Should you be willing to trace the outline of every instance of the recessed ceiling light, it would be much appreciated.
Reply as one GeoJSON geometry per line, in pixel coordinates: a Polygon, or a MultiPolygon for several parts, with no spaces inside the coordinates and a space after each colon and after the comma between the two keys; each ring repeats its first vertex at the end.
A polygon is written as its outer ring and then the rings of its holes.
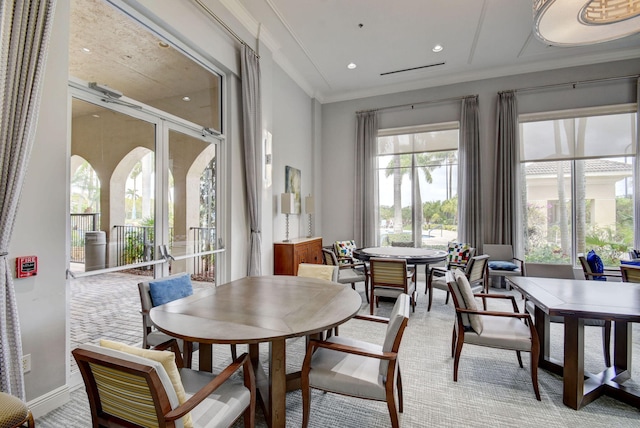
{"type": "Polygon", "coordinates": [[[162,42],[162,41],[158,43],[159,46],[163,48],[168,48],[169,46],[169,44],[165,42],[162,42]]]}
{"type": "Polygon", "coordinates": [[[92,51],[89,48],[85,47],[84,48],[83,46],[82,51],[86,53],[90,53],[92,51]]]}
{"type": "Polygon", "coordinates": [[[186,96],[185,96],[181,99],[186,102],[191,101],[190,97],[186,96]]]}
{"type": "Polygon", "coordinates": [[[96,118],[100,118],[101,117],[97,114],[92,114],[92,117],[96,118]]]}
{"type": "Polygon", "coordinates": [[[439,52],[443,50],[443,46],[439,44],[435,45],[432,49],[433,52],[439,52]]]}
{"type": "Polygon", "coordinates": [[[348,64],[347,67],[349,69],[354,69],[358,66],[354,63],[352,62],[348,64]]]}

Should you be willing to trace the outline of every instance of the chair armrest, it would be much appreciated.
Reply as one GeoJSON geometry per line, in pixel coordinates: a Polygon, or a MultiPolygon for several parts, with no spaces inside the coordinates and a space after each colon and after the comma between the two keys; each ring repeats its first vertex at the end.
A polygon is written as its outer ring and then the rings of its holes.
{"type": "Polygon", "coordinates": [[[478,297],[483,299],[483,303],[485,298],[506,299],[511,300],[513,309],[514,309],[514,313],[519,313],[519,310],[515,300],[515,297],[512,295],[494,294],[490,294],[478,293],[473,295],[475,296],[473,297],[478,297]]]}
{"type": "Polygon", "coordinates": [[[494,311],[473,310],[462,308],[456,308],[456,312],[462,314],[460,313],[483,315],[504,317],[517,318],[530,321],[531,323],[531,318],[530,314],[526,313],[517,313],[494,311]]]}
{"type": "Polygon", "coordinates": [[[217,389],[227,380],[242,366],[245,379],[245,384],[251,391],[252,401],[255,396],[255,377],[248,354],[244,353],[235,360],[201,389],[181,405],[164,415],[165,421],[173,421],[182,417],[192,410],[207,397],[217,389]]]}
{"type": "Polygon", "coordinates": [[[349,346],[342,344],[324,341],[319,341],[312,339],[309,344],[309,351],[312,352],[314,348],[326,348],[335,351],[368,357],[384,360],[397,360],[397,353],[393,352],[375,352],[361,348],[349,346]]]}
{"type": "Polygon", "coordinates": [[[378,316],[368,315],[356,315],[352,318],[357,319],[381,323],[387,323],[388,325],[389,319],[387,318],[378,316]]]}
{"type": "Polygon", "coordinates": [[[171,339],[167,341],[150,348],[153,350],[160,350],[158,351],[168,350],[172,351],[175,355],[175,360],[177,368],[183,368],[184,364],[182,355],[180,351],[179,345],[176,339],[171,339]]]}

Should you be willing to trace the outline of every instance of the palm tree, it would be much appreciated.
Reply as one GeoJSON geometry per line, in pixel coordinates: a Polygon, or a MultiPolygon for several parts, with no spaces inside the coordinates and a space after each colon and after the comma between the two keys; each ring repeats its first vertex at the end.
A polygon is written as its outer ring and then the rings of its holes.
{"type": "Polygon", "coordinates": [[[136,205],[138,197],[137,192],[137,180],[138,176],[142,173],[142,162],[137,162],[133,167],[129,176],[129,177],[133,182],[133,189],[127,190],[127,196],[133,200],[132,213],[132,220],[135,220],[137,218],[136,205]]]}

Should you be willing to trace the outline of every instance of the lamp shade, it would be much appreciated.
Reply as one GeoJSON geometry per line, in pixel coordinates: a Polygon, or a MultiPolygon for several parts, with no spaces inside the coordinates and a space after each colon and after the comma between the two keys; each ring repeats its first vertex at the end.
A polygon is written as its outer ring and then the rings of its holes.
{"type": "Polygon", "coordinates": [[[285,214],[295,214],[295,194],[293,193],[282,193],[281,196],[281,212],[285,214]]]}
{"type": "Polygon", "coordinates": [[[305,198],[305,212],[308,214],[314,214],[315,206],[314,198],[310,195],[305,198]]]}

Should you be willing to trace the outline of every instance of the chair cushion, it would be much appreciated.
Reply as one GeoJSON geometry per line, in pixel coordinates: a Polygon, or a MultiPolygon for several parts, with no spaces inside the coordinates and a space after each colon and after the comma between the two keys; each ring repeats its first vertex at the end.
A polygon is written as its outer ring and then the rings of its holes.
{"type": "Polygon", "coordinates": [[[28,409],[26,403],[14,396],[4,392],[0,392],[0,427],[16,427],[20,425],[20,423],[24,421],[28,414],[28,409]]]}
{"type": "Polygon", "coordinates": [[[193,290],[190,277],[189,275],[182,275],[173,278],[156,280],[149,282],[150,292],[151,298],[154,306],[158,306],[193,294],[193,290]]]}
{"type": "MultiPolygon", "coordinates": [[[[401,287],[374,286],[374,295],[382,297],[396,298],[401,295],[405,293],[404,289],[401,287]]],[[[415,292],[416,288],[414,281],[409,281],[407,285],[407,294],[411,295],[415,292]]]]}
{"type": "Polygon", "coordinates": [[[449,242],[448,247],[447,264],[452,263],[465,263],[469,260],[471,246],[467,243],[449,242]]]}
{"type": "Polygon", "coordinates": [[[513,271],[518,269],[519,267],[518,265],[512,262],[506,261],[490,261],[488,264],[490,269],[497,270],[502,270],[513,271]]]}
{"type": "MultiPolygon", "coordinates": [[[[472,310],[477,310],[477,305],[469,282],[466,276],[462,270],[456,268],[455,275],[456,283],[463,301],[464,308],[472,310]]],[[[468,314],[470,324],[473,330],[479,335],[483,332],[483,321],[480,315],[476,314],[468,314]]]]}
{"type": "MultiPolygon", "coordinates": [[[[250,392],[241,381],[242,377],[232,377],[196,406],[190,413],[192,417],[194,426],[199,428],[204,427],[208,428],[213,427],[227,427],[232,426],[234,421],[239,417],[250,404],[250,392]]],[[[180,375],[188,399],[192,396],[214,378],[216,375],[210,373],[187,369],[180,369],[180,375]]]]}
{"type": "MultiPolygon", "coordinates": [[[[154,361],[160,362],[164,368],[171,381],[177,396],[179,404],[183,404],[187,399],[184,387],[182,383],[178,369],[175,362],[175,354],[170,351],[159,351],[139,348],[122,343],[103,339],[100,339],[100,346],[105,348],[117,350],[129,354],[145,358],[154,361]]],[[[189,413],[183,417],[183,421],[185,428],[193,427],[192,419],[189,413]]]]}
{"type": "MultiPolygon", "coordinates": [[[[590,268],[593,273],[604,273],[604,265],[601,259],[598,254],[596,254],[594,250],[590,250],[587,256],[587,262],[590,268]]],[[[593,276],[592,279],[595,280],[606,281],[606,276],[593,276]]]]}
{"type": "Polygon", "coordinates": [[[531,333],[530,328],[518,318],[494,316],[482,315],[478,315],[482,319],[483,329],[481,334],[476,334],[467,332],[464,336],[464,342],[467,343],[503,349],[525,351],[527,352],[531,350],[531,333]]]}
{"type": "Polygon", "coordinates": [[[336,241],[334,244],[335,252],[339,258],[353,258],[353,252],[356,248],[355,240],[347,240],[345,241],[336,241]]]}
{"type": "MultiPolygon", "coordinates": [[[[310,364],[309,381],[311,387],[342,394],[382,401],[386,398],[384,384],[385,379],[379,373],[380,360],[379,359],[321,348],[318,348],[313,354],[310,364]]],[[[361,348],[373,352],[382,352],[382,346],[340,336],[333,336],[326,341],[361,348]]]]}

